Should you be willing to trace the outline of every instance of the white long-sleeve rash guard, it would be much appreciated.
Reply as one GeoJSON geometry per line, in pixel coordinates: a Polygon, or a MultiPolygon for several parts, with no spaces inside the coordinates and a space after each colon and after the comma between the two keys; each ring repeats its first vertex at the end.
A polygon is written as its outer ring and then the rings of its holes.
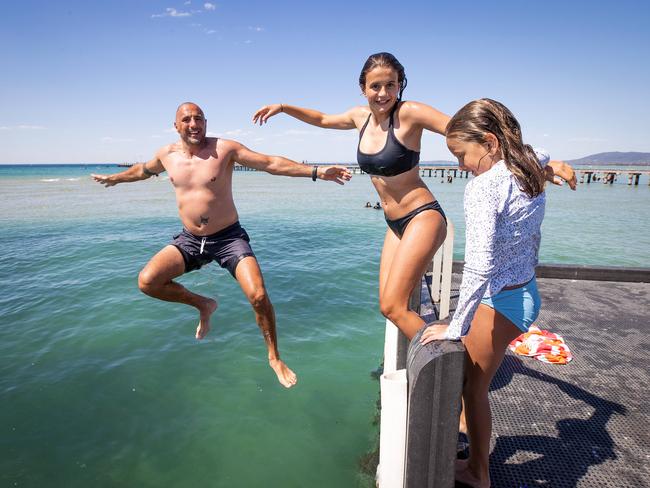
{"type": "MultiPolygon", "coordinates": [[[[466,227],[465,261],[458,304],[446,334],[448,339],[457,340],[468,333],[475,312],[483,296],[493,297],[505,287],[525,283],[531,280],[535,273],[541,236],[541,226],[545,209],[545,192],[532,199],[519,188],[515,177],[502,159],[488,171],[476,177],[467,184],[464,195],[464,208],[466,227]]],[[[545,150],[535,150],[542,167],[548,163],[549,157],[545,150]]]]}

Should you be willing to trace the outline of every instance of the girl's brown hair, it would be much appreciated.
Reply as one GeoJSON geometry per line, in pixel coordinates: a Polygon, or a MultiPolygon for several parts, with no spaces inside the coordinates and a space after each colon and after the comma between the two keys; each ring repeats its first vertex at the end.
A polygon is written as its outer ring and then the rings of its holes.
{"type": "Polygon", "coordinates": [[[493,134],[499,142],[505,164],[516,178],[520,188],[530,197],[535,197],[544,191],[545,178],[544,173],[531,146],[523,143],[520,125],[510,110],[499,102],[488,98],[484,98],[470,102],[460,109],[449,122],[446,129],[446,137],[468,142],[486,143],[485,137],[487,133],[493,134]]]}
{"type": "Polygon", "coordinates": [[[376,67],[385,67],[393,69],[398,74],[398,82],[400,87],[398,99],[398,103],[401,101],[403,92],[407,85],[407,79],[405,75],[405,71],[403,65],[397,60],[395,56],[387,52],[381,52],[369,56],[362,69],[359,79],[359,84],[362,90],[365,90],[366,80],[366,74],[376,67]]]}

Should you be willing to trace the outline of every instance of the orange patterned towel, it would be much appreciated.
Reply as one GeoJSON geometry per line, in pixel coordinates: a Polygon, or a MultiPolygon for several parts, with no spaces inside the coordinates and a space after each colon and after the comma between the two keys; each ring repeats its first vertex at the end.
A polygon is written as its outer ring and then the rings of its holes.
{"type": "Polygon", "coordinates": [[[541,330],[537,326],[532,325],[527,333],[522,334],[510,343],[509,349],[519,355],[532,357],[543,362],[555,364],[566,364],[572,360],[572,354],[562,337],[558,335],[545,330],[541,330]]]}

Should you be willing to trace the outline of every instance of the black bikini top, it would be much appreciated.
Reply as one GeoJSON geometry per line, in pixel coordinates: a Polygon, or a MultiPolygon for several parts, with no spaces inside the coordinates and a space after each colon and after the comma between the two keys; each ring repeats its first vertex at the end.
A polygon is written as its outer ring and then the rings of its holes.
{"type": "MultiPolygon", "coordinates": [[[[401,174],[410,170],[414,167],[418,165],[420,153],[407,148],[395,137],[393,126],[393,115],[397,105],[391,111],[389,122],[388,134],[384,148],[378,152],[373,154],[366,154],[361,151],[358,145],[357,156],[357,160],[361,170],[371,175],[386,176],[393,176],[401,174]]],[[[368,124],[372,114],[370,114],[359,135],[359,146],[362,137],[368,124]]]]}

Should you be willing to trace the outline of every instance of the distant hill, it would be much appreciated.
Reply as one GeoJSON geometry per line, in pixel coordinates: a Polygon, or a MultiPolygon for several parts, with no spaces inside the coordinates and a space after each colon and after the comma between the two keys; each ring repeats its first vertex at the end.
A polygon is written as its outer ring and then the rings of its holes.
{"type": "Polygon", "coordinates": [[[605,152],[587,156],[579,159],[569,160],[567,162],[573,165],[601,165],[601,166],[614,164],[623,165],[650,166],[650,153],[646,152],[605,152]]]}

